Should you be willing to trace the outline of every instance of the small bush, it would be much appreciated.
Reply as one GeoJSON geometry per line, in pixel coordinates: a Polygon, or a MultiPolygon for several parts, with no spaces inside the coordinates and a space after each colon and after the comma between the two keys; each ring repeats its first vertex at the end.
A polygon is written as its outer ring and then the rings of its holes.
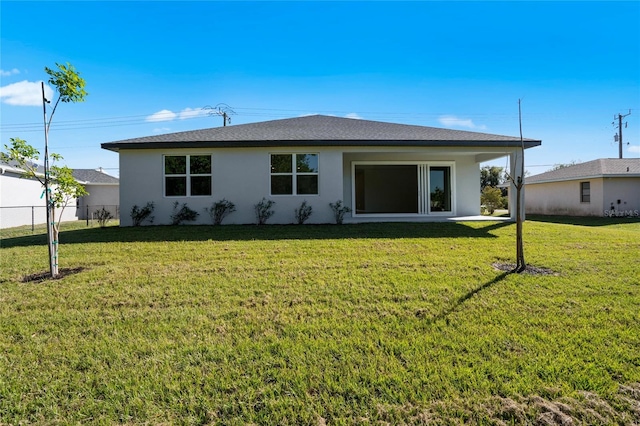
{"type": "Polygon", "coordinates": [[[173,209],[173,214],[171,215],[172,225],[179,225],[186,221],[195,221],[199,215],[199,213],[189,208],[185,202],[179,210],[178,208],[179,202],[175,201],[173,209]]]}
{"type": "Polygon", "coordinates": [[[500,189],[493,187],[487,186],[482,190],[481,197],[481,204],[484,205],[489,214],[493,214],[496,209],[502,208],[504,201],[500,189]]]}
{"type": "Polygon", "coordinates": [[[139,226],[146,220],[153,224],[154,217],[151,215],[154,209],[154,202],[149,202],[142,208],[140,208],[136,205],[133,206],[130,213],[133,222],[133,226],[139,226]]]}
{"type": "Polygon", "coordinates": [[[345,213],[351,212],[351,208],[347,206],[344,206],[342,200],[339,200],[335,203],[331,203],[329,204],[334,213],[335,220],[338,225],[342,224],[343,222],[344,217],[345,213]]]}
{"type": "Polygon", "coordinates": [[[301,225],[302,224],[311,216],[312,212],[312,206],[308,205],[306,200],[304,200],[299,208],[294,210],[295,214],[296,223],[301,225]]]}
{"type": "Polygon", "coordinates": [[[94,216],[98,222],[99,226],[104,228],[110,220],[114,218],[114,217],[111,212],[103,207],[101,209],[94,212],[94,216]]]}
{"type": "Polygon", "coordinates": [[[214,225],[220,225],[225,217],[232,213],[236,211],[235,204],[226,200],[227,199],[223,199],[216,202],[209,208],[205,208],[211,217],[212,221],[214,225]]]}
{"type": "Polygon", "coordinates": [[[264,198],[254,206],[258,225],[262,225],[266,223],[266,222],[275,212],[271,208],[275,203],[274,201],[264,198]]]}

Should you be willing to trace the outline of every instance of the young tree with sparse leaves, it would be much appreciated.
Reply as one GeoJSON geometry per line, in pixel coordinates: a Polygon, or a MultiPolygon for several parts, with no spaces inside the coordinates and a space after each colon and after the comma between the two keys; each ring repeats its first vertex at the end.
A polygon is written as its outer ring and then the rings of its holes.
{"type": "Polygon", "coordinates": [[[1,160],[24,171],[22,177],[37,180],[43,185],[44,192],[48,192],[47,208],[50,212],[49,222],[51,226],[51,241],[53,248],[50,258],[51,274],[53,278],[58,275],[58,239],[60,228],[60,221],[64,211],[71,201],[77,198],[88,194],[84,186],[79,183],[72,175],[72,169],[66,166],[60,166],[55,164],[63,158],[55,153],[50,154],[51,161],[48,173],[38,172],[36,163],[40,155],[39,151],[20,138],[10,138],[10,145],[5,145],[6,153],[0,153],[1,160]],[[59,216],[56,221],[56,209],[59,216]]]}
{"type": "Polygon", "coordinates": [[[56,63],[57,70],[45,67],[45,72],[50,76],[48,83],[55,87],[58,96],[47,116],[47,105],[52,101],[45,98],[44,82],[41,83],[43,104],[45,148],[43,157],[44,167],[44,175],[37,174],[31,162],[38,159],[40,153],[34,148],[21,139],[17,138],[11,139],[12,146],[7,148],[9,152],[2,158],[13,162],[25,170],[26,176],[38,179],[43,184],[47,214],[47,233],[50,271],[52,279],[57,277],[59,272],[58,265],[58,237],[60,224],[55,224],[55,208],[64,208],[72,198],[86,194],[86,190],[73,179],[71,169],[55,165],[62,157],[56,154],[49,154],[48,143],[49,132],[54,114],[59,103],[82,102],[88,94],[84,89],[85,81],[70,63],[65,65],[56,63]]]}

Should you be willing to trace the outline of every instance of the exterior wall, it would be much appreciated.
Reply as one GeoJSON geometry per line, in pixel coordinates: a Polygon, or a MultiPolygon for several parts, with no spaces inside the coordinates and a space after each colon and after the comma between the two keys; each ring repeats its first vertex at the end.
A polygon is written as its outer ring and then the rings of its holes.
{"type": "Polygon", "coordinates": [[[479,164],[474,161],[472,157],[463,157],[456,160],[456,172],[457,210],[457,215],[461,216],[480,215],[480,169],[479,164]]]}
{"type": "MultiPolygon", "coordinates": [[[[0,229],[34,224],[42,224],[46,223],[46,206],[44,197],[40,198],[43,193],[43,188],[39,181],[29,179],[25,179],[14,173],[8,171],[0,175],[0,229]]],[[[62,221],[71,221],[76,220],[76,206],[73,202],[63,211],[62,221]]]]}
{"type": "Polygon", "coordinates": [[[170,224],[174,202],[187,203],[188,207],[199,213],[199,218],[192,224],[211,224],[211,219],[205,209],[211,207],[214,202],[225,199],[235,204],[236,211],[224,219],[224,224],[247,224],[256,223],[254,206],[264,197],[277,203],[272,207],[275,213],[267,223],[287,224],[295,221],[294,211],[305,199],[313,208],[313,214],[306,223],[328,223],[333,221],[333,214],[328,204],[342,198],[342,154],[336,150],[301,147],[293,147],[289,149],[275,148],[248,149],[238,148],[229,148],[212,150],[196,149],[174,150],[121,150],[120,155],[120,192],[121,226],[131,226],[132,222],[129,213],[133,205],[144,206],[148,202],[154,202],[154,224],[170,224]],[[319,153],[319,195],[278,195],[270,196],[270,153],[319,153]],[[212,154],[212,195],[205,197],[164,197],[163,154],[177,155],[212,154]]]}
{"type": "Polygon", "coordinates": [[[118,217],[119,209],[119,185],[115,184],[88,184],[84,186],[89,194],[80,198],[78,201],[78,218],[83,219],[92,218],[94,212],[104,207],[107,210],[116,218],[118,217]]]}
{"type": "Polygon", "coordinates": [[[526,185],[526,190],[525,207],[528,214],[556,215],[581,216],[603,216],[603,191],[604,187],[602,178],[587,179],[533,184],[526,185]],[[580,182],[590,182],[590,203],[583,203],[580,200],[580,182]]]}
{"type": "MultiPolygon", "coordinates": [[[[273,209],[275,213],[267,222],[282,224],[295,223],[294,211],[305,199],[313,208],[313,213],[307,223],[334,223],[334,216],[329,204],[341,199],[348,208],[353,206],[351,169],[353,161],[380,161],[441,162],[453,164],[452,184],[455,197],[453,201],[454,214],[449,216],[471,216],[480,214],[480,163],[479,154],[462,148],[407,148],[377,147],[375,152],[366,152],[362,148],[342,147],[311,148],[307,147],[285,148],[247,148],[144,150],[121,150],[119,154],[120,168],[120,226],[132,226],[130,211],[133,206],[144,207],[149,201],[155,204],[153,224],[170,224],[174,202],[187,203],[188,207],[199,213],[198,219],[192,224],[210,224],[211,220],[205,209],[211,207],[214,202],[225,199],[235,204],[236,211],[224,219],[224,224],[249,224],[256,223],[254,207],[263,197],[275,201],[273,209]],[[319,194],[302,196],[294,195],[270,195],[270,157],[271,153],[319,153],[319,194]],[[205,197],[164,197],[163,157],[165,155],[189,155],[212,154],[212,195],[205,197]]],[[[448,217],[442,214],[419,216],[426,219],[431,216],[448,217]]],[[[350,214],[346,214],[345,221],[356,220],[350,214]]]]}
{"type": "Polygon", "coordinates": [[[603,183],[604,187],[603,191],[604,193],[602,210],[614,210],[617,212],[633,211],[633,216],[639,216],[636,212],[640,211],[640,176],[633,178],[604,178],[603,183]]]}

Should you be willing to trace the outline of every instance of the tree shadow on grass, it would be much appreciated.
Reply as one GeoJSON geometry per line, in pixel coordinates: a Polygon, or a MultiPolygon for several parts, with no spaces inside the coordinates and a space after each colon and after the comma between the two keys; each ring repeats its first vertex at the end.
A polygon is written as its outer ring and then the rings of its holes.
{"type": "Polygon", "coordinates": [[[573,225],[594,227],[599,226],[606,226],[618,224],[640,223],[640,217],[598,217],[592,216],[588,217],[570,216],[553,216],[541,215],[527,214],[526,221],[573,225]]]}
{"type": "Polygon", "coordinates": [[[460,309],[465,302],[477,294],[484,290],[489,288],[505,279],[509,275],[513,272],[504,272],[491,280],[483,284],[478,287],[471,290],[454,301],[452,305],[430,319],[428,323],[432,324],[440,320],[447,319],[453,313],[460,309]]]}
{"type": "MultiPolygon", "coordinates": [[[[60,231],[60,244],[75,244],[121,242],[160,242],[183,241],[241,241],[264,240],[314,240],[337,239],[365,239],[370,238],[385,239],[408,238],[497,238],[491,231],[514,224],[510,222],[502,221],[496,222],[490,221],[474,226],[456,222],[390,223],[375,223],[335,225],[331,224],[321,225],[226,225],[222,226],[204,225],[174,226],[116,227],[92,228],[60,231]]],[[[38,234],[0,240],[0,248],[22,247],[46,244],[46,234],[38,234]]]]}

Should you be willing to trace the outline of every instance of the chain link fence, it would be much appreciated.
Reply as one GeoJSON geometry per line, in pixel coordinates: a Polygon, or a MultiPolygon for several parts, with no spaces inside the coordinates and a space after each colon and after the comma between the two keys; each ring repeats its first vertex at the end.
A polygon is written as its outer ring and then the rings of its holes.
{"type": "MultiPolygon", "coordinates": [[[[0,207],[0,229],[4,229],[21,226],[31,226],[32,230],[38,225],[46,223],[46,207],[41,205],[39,206],[4,206],[0,207]]],[[[110,220],[119,220],[120,214],[120,210],[119,205],[83,205],[79,206],[67,206],[64,210],[62,217],[58,218],[59,213],[56,210],[56,221],[59,220],[63,222],[80,220],[85,221],[87,226],[93,226],[94,222],[97,222],[101,215],[104,217],[110,216],[110,220]]]]}

